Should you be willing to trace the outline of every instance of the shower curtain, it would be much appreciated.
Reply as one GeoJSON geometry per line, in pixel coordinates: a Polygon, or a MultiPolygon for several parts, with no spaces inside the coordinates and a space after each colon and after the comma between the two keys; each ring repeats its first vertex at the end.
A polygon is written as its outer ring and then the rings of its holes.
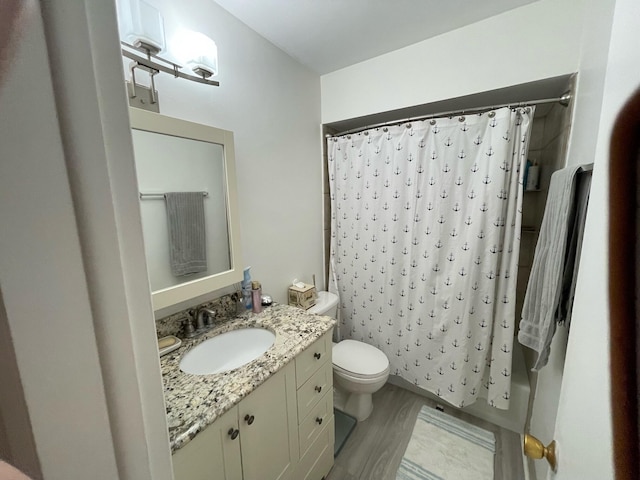
{"type": "Polygon", "coordinates": [[[328,160],[331,202],[330,288],[340,295],[339,336],[369,343],[384,351],[389,358],[391,372],[461,408],[483,397],[495,408],[509,408],[512,345],[514,336],[515,298],[520,236],[524,170],[534,109],[500,109],[487,113],[412,122],[328,139],[328,160]]]}

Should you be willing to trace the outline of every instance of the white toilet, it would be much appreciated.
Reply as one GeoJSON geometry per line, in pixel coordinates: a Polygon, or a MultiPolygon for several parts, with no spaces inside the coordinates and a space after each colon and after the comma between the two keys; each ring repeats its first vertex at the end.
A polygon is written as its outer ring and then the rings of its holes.
{"type": "MultiPolygon", "coordinates": [[[[332,351],[334,379],[334,404],[336,408],[354,417],[359,421],[367,420],[373,409],[372,394],[379,390],[387,381],[389,374],[389,361],[385,354],[378,349],[365,343],[353,340],[344,340],[334,345],[332,351]]],[[[338,298],[334,293],[320,291],[316,304],[307,311],[310,313],[330,316],[336,319],[338,298]]]]}

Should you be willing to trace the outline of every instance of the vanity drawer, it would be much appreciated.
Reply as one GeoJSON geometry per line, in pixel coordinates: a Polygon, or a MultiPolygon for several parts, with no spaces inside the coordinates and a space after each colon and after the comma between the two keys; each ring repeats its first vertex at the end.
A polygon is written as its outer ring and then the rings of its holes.
{"type": "Polygon", "coordinates": [[[296,377],[297,387],[299,388],[316,372],[318,368],[328,360],[331,364],[331,350],[332,346],[331,337],[331,331],[330,331],[307,348],[296,357],[296,377]]]}
{"type": "Polygon", "coordinates": [[[299,429],[300,456],[304,456],[312,444],[333,417],[333,395],[332,391],[327,391],[317,405],[313,407],[305,419],[300,422],[299,429]]]}
{"type": "Polygon", "coordinates": [[[323,366],[297,390],[298,410],[298,422],[303,421],[311,411],[327,393],[332,395],[332,377],[333,371],[331,362],[325,362],[323,366]]]}
{"type": "Polygon", "coordinates": [[[334,419],[332,415],[328,424],[324,427],[307,452],[300,460],[294,473],[295,480],[320,480],[326,477],[333,465],[334,461],[334,437],[335,433],[334,428],[334,419]]]}

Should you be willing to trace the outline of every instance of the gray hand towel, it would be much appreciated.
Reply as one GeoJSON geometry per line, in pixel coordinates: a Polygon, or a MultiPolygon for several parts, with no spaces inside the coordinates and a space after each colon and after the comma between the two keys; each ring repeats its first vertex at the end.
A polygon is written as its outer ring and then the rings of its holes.
{"type": "Polygon", "coordinates": [[[165,194],[169,238],[170,262],[171,269],[174,276],[182,276],[205,271],[207,270],[206,249],[205,219],[204,214],[204,196],[202,192],[170,192],[165,194]]]}

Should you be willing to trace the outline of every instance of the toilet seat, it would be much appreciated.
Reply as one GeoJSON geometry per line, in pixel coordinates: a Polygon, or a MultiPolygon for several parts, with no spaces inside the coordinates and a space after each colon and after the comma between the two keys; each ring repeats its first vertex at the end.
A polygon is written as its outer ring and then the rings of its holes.
{"type": "Polygon", "coordinates": [[[363,383],[370,382],[374,382],[388,375],[389,371],[389,366],[384,371],[369,375],[365,374],[360,374],[345,370],[339,367],[334,364],[333,368],[335,373],[349,379],[363,383]]]}
{"type": "Polygon", "coordinates": [[[389,365],[388,359],[384,353],[378,349],[365,343],[353,340],[345,340],[333,346],[332,353],[334,370],[347,376],[362,380],[374,380],[388,373],[389,365]]]}

